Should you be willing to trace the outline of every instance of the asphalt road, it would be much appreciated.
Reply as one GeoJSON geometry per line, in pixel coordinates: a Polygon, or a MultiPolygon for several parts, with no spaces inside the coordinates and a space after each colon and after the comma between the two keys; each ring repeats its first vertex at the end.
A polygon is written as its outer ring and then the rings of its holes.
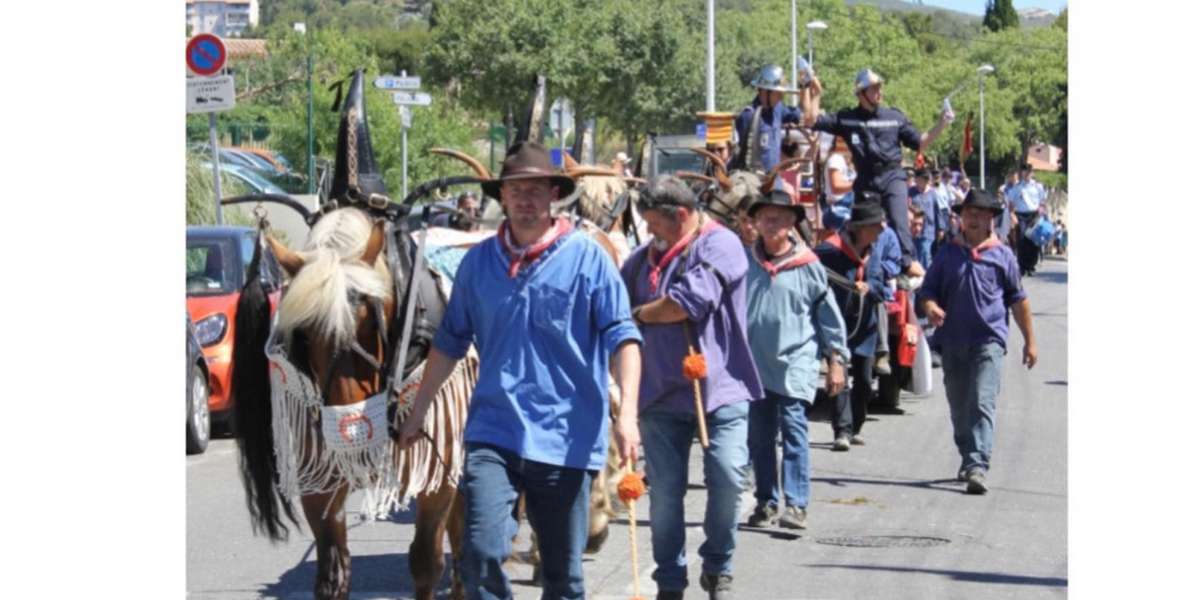
{"type": "MultiPolygon", "coordinates": [[[[958,464],[939,370],[933,394],[923,398],[901,397],[906,415],[873,415],[863,429],[868,444],[843,454],[829,451],[833,435],[827,422],[811,424],[812,493],[807,530],[795,535],[781,531],[745,530],[739,533],[733,584],[738,598],[754,599],[1065,598],[1067,594],[1067,262],[1048,260],[1025,284],[1032,302],[1040,354],[1038,365],[1029,372],[1020,365],[1021,334],[1013,328],[998,408],[996,440],[987,496],[968,496],[954,479],[958,464]]],[[[316,555],[307,529],[293,533],[290,543],[274,545],[251,535],[236,467],[236,447],[230,439],[215,439],[205,455],[187,458],[187,587],[189,597],[198,599],[311,598],[316,555]]],[[[350,502],[353,599],[412,598],[406,551],[412,537],[411,514],[403,513],[386,522],[358,522],[357,495],[350,502]]],[[[585,575],[590,599],[623,600],[633,596],[628,525],[619,520],[600,554],[585,558],[585,575]]],[[[696,550],[703,540],[700,528],[705,498],[697,446],[693,448],[692,489],[686,498],[691,585],[686,597],[702,599],[696,550]]],[[[638,546],[641,594],[654,597],[647,501],[638,502],[638,546]]],[[[538,599],[541,590],[529,584],[530,567],[516,563],[510,570],[517,599],[538,599]]],[[[752,496],[743,495],[743,516],[753,508],[752,496]]]]}

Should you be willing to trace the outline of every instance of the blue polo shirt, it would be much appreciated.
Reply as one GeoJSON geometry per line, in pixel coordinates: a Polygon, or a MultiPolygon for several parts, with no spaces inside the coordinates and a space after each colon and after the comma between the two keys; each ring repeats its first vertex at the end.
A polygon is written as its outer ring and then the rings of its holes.
{"type": "Polygon", "coordinates": [[[994,342],[1005,348],[1008,335],[1008,308],[1027,296],[1021,285],[1020,272],[1015,255],[1006,245],[1001,244],[980,252],[980,260],[973,261],[970,250],[956,243],[947,243],[939,250],[932,262],[917,296],[918,303],[932,297],[945,312],[945,321],[930,338],[930,346],[936,350],[946,346],[959,347],[973,347],[994,342]]]}
{"type": "Polygon", "coordinates": [[[495,237],[476,245],[466,254],[458,270],[448,307],[433,341],[435,348],[454,358],[462,358],[473,341],[480,355],[479,378],[471,399],[464,440],[490,444],[513,451],[525,459],[560,466],[596,470],[603,467],[606,457],[609,421],[608,376],[610,357],[622,342],[629,340],[641,343],[641,337],[631,318],[628,294],[616,266],[600,246],[578,230],[561,238],[513,279],[508,276],[509,260],[495,237]]]}

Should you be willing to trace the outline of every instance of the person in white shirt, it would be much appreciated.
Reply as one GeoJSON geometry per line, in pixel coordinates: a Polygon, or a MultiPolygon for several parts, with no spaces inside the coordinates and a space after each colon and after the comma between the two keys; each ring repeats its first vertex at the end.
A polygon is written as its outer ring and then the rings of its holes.
{"type": "Polygon", "coordinates": [[[1020,168],[1020,181],[1006,189],[1006,196],[1017,218],[1017,257],[1022,275],[1031,275],[1035,272],[1039,251],[1037,244],[1027,238],[1025,234],[1026,229],[1037,223],[1039,218],[1039,210],[1046,197],[1045,188],[1032,178],[1032,166],[1027,163],[1020,168]]]}

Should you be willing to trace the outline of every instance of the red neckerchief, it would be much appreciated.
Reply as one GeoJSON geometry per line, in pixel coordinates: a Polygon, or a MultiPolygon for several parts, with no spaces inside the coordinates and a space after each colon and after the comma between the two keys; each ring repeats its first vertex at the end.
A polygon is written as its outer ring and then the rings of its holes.
{"type": "Polygon", "coordinates": [[[816,261],[817,257],[813,251],[805,245],[794,240],[792,248],[783,256],[772,258],[768,257],[765,250],[765,246],[760,238],[753,246],[753,255],[762,268],[767,272],[772,280],[780,273],[791,269],[800,267],[816,261]]]}
{"type": "Polygon", "coordinates": [[[1001,244],[1000,240],[993,233],[984,241],[977,246],[973,247],[969,246],[963,238],[959,237],[954,237],[954,242],[968,252],[974,262],[979,262],[982,257],[982,252],[1001,244]]]}
{"type": "Polygon", "coordinates": [[[718,227],[717,223],[712,220],[707,220],[690,234],[684,236],[677,242],[659,259],[655,255],[657,251],[652,243],[648,251],[648,258],[651,265],[649,273],[650,294],[656,293],[659,284],[661,273],[671,262],[678,255],[682,252],[698,237],[718,227]]]}
{"type": "Polygon", "coordinates": [[[518,246],[512,238],[508,220],[502,222],[496,236],[510,261],[508,272],[510,278],[515,277],[522,265],[528,265],[538,258],[541,254],[563,236],[571,232],[572,228],[570,222],[565,218],[560,217],[554,225],[534,243],[523,247],[518,246]]]}
{"type": "Polygon", "coordinates": [[[842,232],[838,232],[826,239],[825,241],[839,250],[853,261],[857,265],[856,276],[856,281],[865,281],[865,261],[860,257],[851,244],[846,243],[842,236],[842,232]]]}

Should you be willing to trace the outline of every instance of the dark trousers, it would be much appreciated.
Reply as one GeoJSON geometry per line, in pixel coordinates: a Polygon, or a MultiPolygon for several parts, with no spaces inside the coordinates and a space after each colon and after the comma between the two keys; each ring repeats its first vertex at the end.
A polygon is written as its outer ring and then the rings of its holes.
{"type": "Polygon", "coordinates": [[[1025,230],[1036,222],[1038,215],[1035,211],[1028,213],[1018,213],[1017,250],[1017,255],[1019,266],[1023,274],[1032,271],[1036,266],[1039,258],[1040,250],[1037,244],[1030,240],[1025,235],[1025,230]]]}
{"type": "MultiPolygon", "coordinates": [[[[908,220],[908,200],[906,180],[902,176],[892,178],[889,183],[878,188],[863,188],[878,192],[882,197],[882,203],[887,222],[899,239],[902,254],[901,263],[901,270],[907,270],[915,255],[914,246],[908,220]]],[[[855,193],[855,203],[859,202],[862,195],[856,186],[855,193]]]]}
{"type": "Polygon", "coordinates": [[[858,434],[866,420],[867,406],[872,394],[872,375],[874,358],[855,355],[851,359],[849,376],[851,380],[847,388],[837,395],[834,400],[834,410],[831,420],[835,436],[858,434]]]}

